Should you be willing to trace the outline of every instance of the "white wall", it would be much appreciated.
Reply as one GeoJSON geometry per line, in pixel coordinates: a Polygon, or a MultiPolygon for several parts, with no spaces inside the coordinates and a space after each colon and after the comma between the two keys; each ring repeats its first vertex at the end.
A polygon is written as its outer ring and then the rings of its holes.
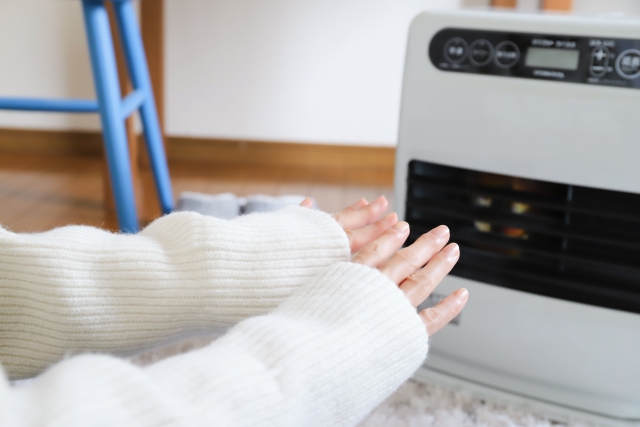
{"type": "MultiPolygon", "coordinates": [[[[78,0],[0,0],[0,96],[65,97],[94,98],[94,92],[80,5],[78,0]]],[[[0,127],[54,129],[99,129],[99,121],[95,115],[80,115],[8,112],[0,112],[0,127]]]]}
{"type": "Polygon", "coordinates": [[[406,40],[409,23],[418,12],[431,7],[456,6],[459,0],[273,0],[269,1],[233,0],[174,0],[168,2],[167,130],[170,134],[271,140],[383,145],[393,145],[396,139],[402,73],[406,40]]]}
{"type": "MultiPolygon", "coordinates": [[[[167,129],[172,135],[374,145],[393,145],[396,138],[403,59],[408,25],[413,16],[427,8],[456,6],[460,0],[167,0],[167,129]]],[[[80,8],[78,0],[0,0],[0,95],[93,97],[93,87],[80,8]]],[[[0,112],[0,127],[15,127],[57,129],[99,129],[99,122],[94,116],[0,112]]],[[[640,14],[640,0],[573,0],[578,13],[604,13],[619,10],[640,14]]]]}

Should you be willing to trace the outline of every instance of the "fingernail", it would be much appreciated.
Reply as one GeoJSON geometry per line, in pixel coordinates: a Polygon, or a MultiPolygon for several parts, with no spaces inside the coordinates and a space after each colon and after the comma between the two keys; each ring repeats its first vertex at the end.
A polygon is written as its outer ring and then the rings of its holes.
{"type": "Polygon", "coordinates": [[[450,232],[447,226],[443,225],[441,225],[431,231],[431,233],[440,239],[444,239],[449,237],[450,232]]]}
{"type": "Polygon", "coordinates": [[[386,200],[384,196],[379,196],[372,204],[372,205],[381,206],[384,202],[386,200]]]}
{"type": "Polygon", "coordinates": [[[393,212],[392,212],[385,217],[386,222],[390,224],[390,225],[395,224],[398,222],[398,218],[397,213],[393,212]]]}
{"type": "Polygon", "coordinates": [[[468,299],[469,294],[467,289],[463,288],[455,292],[455,296],[458,302],[461,303],[465,303],[468,299]]]}
{"type": "Polygon", "coordinates": [[[409,225],[407,222],[403,221],[402,221],[400,222],[399,222],[392,227],[392,229],[401,234],[402,234],[406,233],[409,229],[409,225]]]}
{"type": "Polygon", "coordinates": [[[443,249],[442,249],[441,253],[445,254],[449,259],[455,258],[459,256],[459,247],[457,244],[453,243],[449,245],[448,245],[443,249]]]}

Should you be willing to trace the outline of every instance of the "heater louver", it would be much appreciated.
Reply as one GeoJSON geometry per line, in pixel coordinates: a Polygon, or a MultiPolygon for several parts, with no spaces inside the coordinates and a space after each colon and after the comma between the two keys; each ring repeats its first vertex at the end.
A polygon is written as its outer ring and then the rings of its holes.
{"type": "Polygon", "coordinates": [[[462,255],[452,274],[485,283],[586,304],[640,313],[640,195],[519,178],[433,164],[414,160],[409,165],[408,188],[406,203],[406,218],[413,230],[408,243],[441,223],[450,226],[453,240],[461,245],[462,255]]]}

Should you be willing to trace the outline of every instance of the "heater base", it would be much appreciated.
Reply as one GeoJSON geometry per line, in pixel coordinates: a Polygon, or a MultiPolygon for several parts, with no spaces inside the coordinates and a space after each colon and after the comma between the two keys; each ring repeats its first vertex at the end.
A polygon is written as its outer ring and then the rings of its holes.
{"type": "Polygon", "coordinates": [[[523,410],[541,416],[546,417],[554,421],[563,422],[578,421],[604,427],[640,427],[640,421],[616,419],[586,412],[512,393],[496,388],[443,373],[427,367],[421,367],[413,376],[414,380],[427,384],[438,385],[451,390],[464,390],[470,393],[474,397],[480,399],[488,399],[506,405],[514,405],[523,410]]]}

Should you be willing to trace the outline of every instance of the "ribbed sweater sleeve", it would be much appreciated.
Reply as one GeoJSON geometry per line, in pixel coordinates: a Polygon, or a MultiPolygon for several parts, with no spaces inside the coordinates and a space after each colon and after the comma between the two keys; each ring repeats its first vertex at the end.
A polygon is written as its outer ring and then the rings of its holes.
{"type": "Polygon", "coordinates": [[[323,268],[336,262],[350,260],[348,238],[338,224],[327,214],[297,207],[290,207],[274,213],[248,215],[228,222],[194,213],[176,213],[158,219],[137,235],[114,234],[91,227],[73,226],[36,234],[16,234],[0,228],[0,362],[11,379],[34,376],[65,356],[87,352],[106,353],[125,356],[171,343],[191,336],[202,335],[233,325],[244,319],[269,312],[323,268]]]}
{"type": "Polygon", "coordinates": [[[297,290],[270,314],[244,320],[208,347],[170,358],[144,368],[136,367],[123,360],[103,355],[76,356],[61,362],[33,381],[18,388],[11,388],[6,380],[0,379],[0,426],[83,426],[253,426],[304,427],[353,426],[411,375],[424,360],[429,345],[426,330],[415,310],[397,286],[376,270],[352,263],[338,263],[324,270],[306,285],[297,290]]]}

